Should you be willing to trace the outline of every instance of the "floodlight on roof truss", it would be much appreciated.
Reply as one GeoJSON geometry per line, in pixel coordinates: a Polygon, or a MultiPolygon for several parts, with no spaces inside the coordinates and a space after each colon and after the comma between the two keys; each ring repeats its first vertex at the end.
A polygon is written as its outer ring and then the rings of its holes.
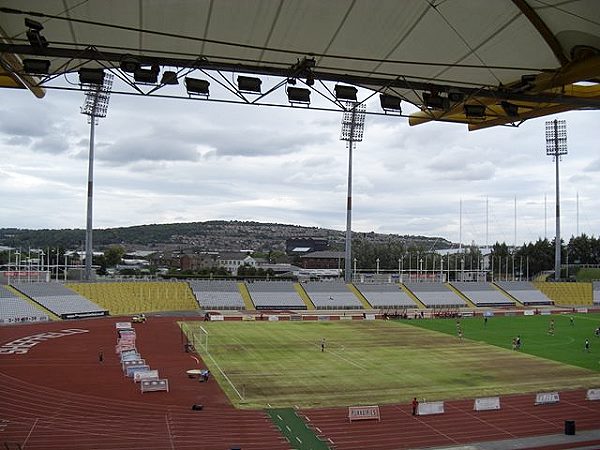
{"type": "Polygon", "coordinates": [[[253,77],[241,76],[237,77],[238,88],[240,92],[260,94],[261,92],[261,88],[262,80],[258,78],[253,77]]]}
{"type": "Polygon", "coordinates": [[[49,60],[27,59],[23,59],[23,69],[25,73],[32,74],[36,74],[41,75],[39,74],[47,75],[49,72],[51,62],[49,60]]]}
{"type": "Polygon", "coordinates": [[[340,85],[336,85],[334,88],[336,98],[342,100],[348,100],[356,102],[357,98],[356,93],[357,95],[358,89],[352,86],[340,85]]]}
{"type": "Polygon", "coordinates": [[[174,71],[164,71],[161,80],[161,84],[166,85],[175,85],[179,84],[177,73],[174,71]]]}
{"type": "Polygon", "coordinates": [[[35,29],[28,29],[26,33],[27,38],[31,46],[38,49],[43,49],[48,48],[49,44],[45,37],[41,35],[39,30],[35,29]]]}
{"type": "Polygon", "coordinates": [[[425,106],[429,109],[434,109],[445,110],[449,109],[449,98],[440,96],[438,93],[423,92],[423,101],[425,106]]]}
{"type": "Polygon", "coordinates": [[[485,116],[486,106],[481,104],[465,104],[464,107],[464,112],[466,117],[471,118],[485,118],[485,116]]]}
{"type": "Polygon", "coordinates": [[[396,96],[385,94],[380,94],[380,100],[381,108],[386,112],[395,112],[400,113],[402,112],[401,107],[401,103],[402,99],[396,96]]]}
{"type": "Polygon", "coordinates": [[[104,69],[98,68],[99,69],[89,68],[80,68],[78,72],[79,74],[79,80],[81,85],[102,85],[104,82],[105,74],[104,69]]]}
{"type": "Polygon", "coordinates": [[[130,55],[124,55],[120,62],[120,69],[125,72],[130,73],[135,73],[136,70],[140,69],[141,64],[140,63],[138,59],[130,55]]]}
{"type": "Polygon", "coordinates": [[[295,103],[310,104],[310,96],[311,92],[309,89],[292,87],[287,87],[287,93],[289,102],[293,104],[295,103]]]}
{"type": "Polygon", "coordinates": [[[197,79],[188,77],[185,78],[185,83],[188,95],[195,95],[204,96],[208,97],[209,91],[210,82],[206,80],[197,79]]]}
{"type": "Polygon", "coordinates": [[[134,71],[134,80],[139,83],[146,84],[157,84],[159,70],[158,66],[154,66],[149,69],[140,68],[134,71]]]}

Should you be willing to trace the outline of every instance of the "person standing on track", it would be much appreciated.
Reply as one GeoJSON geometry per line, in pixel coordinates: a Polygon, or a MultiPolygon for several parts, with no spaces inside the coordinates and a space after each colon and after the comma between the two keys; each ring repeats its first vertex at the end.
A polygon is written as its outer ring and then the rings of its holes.
{"type": "Polygon", "coordinates": [[[418,407],[419,403],[416,397],[414,397],[412,401],[412,415],[415,416],[417,415],[418,407]]]}

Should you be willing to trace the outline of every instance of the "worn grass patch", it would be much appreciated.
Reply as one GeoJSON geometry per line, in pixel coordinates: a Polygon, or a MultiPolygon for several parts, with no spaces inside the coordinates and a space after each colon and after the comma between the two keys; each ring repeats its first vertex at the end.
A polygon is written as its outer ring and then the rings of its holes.
{"type": "Polygon", "coordinates": [[[405,402],[415,396],[429,400],[461,398],[533,391],[597,386],[600,382],[600,374],[480,342],[467,340],[461,342],[454,336],[393,321],[338,321],[332,322],[187,322],[182,326],[190,338],[200,342],[200,325],[209,333],[208,352],[198,344],[196,348],[235,406],[248,408],[340,406],[405,402]],[[321,339],[326,341],[325,352],[321,351],[321,339]]]}

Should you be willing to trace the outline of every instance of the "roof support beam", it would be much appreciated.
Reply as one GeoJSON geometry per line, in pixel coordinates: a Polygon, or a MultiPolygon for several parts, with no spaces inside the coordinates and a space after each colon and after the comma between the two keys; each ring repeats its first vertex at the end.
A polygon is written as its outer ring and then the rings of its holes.
{"type": "Polygon", "coordinates": [[[553,53],[562,66],[566,65],[569,61],[565,54],[563,49],[559,42],[546,24],[529,4],[524,0],[512,0],[513,4],[518,8],[534,27],[538,32],[550,48],[553,53]]]}
{"type": "MultiPolygon", "coordinates": [[[[370,77],[357,75],[332,73],[313,69],[312,73],[316,79],[333,82],[342,82],[369,89],[384,91],[388,89],[408,89],[417,91],[438,92],[447,92],[451,90],[466,95],[493,99],[497,101],[505,100],[562,104],[569,105],[574,108],[589,108],[600,109],[600,98],[582,98],[556,93],[535,92],[537,93],[512,92],[508,89],[496,89],[477,87],[465,87],[405,79],[400,76],[393,78],[370,77]]],[[[260,66],[226,63],[211,61],[201,57],[197,59],[173,58],[140,55],[136,56],[143,65],[164,65],[192,69],[232,72],[281,77],[285,78],[298,76],[291,67],[260,66]]],[[[72,59],[72,60],[97,61],[111,67],[117,67],[126,54],[101,51],[92,47],[82,50],[74,48],[54,47],[45,48],[41,51],[36,49],[29,45],[20,45],[0,43],[0,53],[8,53],[72,59]]],[[[76,71],[79,66],[76,64],[71,70],[66,68],[65,72],[76,71]]]]}

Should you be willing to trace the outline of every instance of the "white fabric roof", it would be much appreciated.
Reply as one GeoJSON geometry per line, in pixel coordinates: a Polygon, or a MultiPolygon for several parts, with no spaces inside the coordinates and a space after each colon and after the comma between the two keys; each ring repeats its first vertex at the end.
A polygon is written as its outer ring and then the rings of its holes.
{"type": "MultiPolygon", "coordinates": [[[[563,69],[575,60],[591,60],[580,73],[583,79],[600,79],[600,1],[596,0],[330,0],[170,0],[166,1],[144,0],[133,1],[113,0],[2,0],[3,7],[40,13],[23,15],[0,9],[0,33],[4,44],[27,44],[23,19],[28,16],[44,25],[42,33],[50,43],[48,51],[61,49],[82,50],[92,45],[102,52],[158,58],[176,58],[191,61],[197,58],[221,68],[242,64],[241,72],[273,74],[288,71],[300,58],[315,57],[314,73],[318,79],[348,82],[396,94],[418,105],[422,104],[422,89],[406,89],[406,83],[433,83],[449,86],[497,89],[520,81],[522,75],[536,74],[563,69]],[[402,86],[390,89],[388,84],[402,80],[402,86]]],[[[98,62],[50,55],[52,72],[76,71],[80,65],[98,66],[98,62]]],[[[119,66],[114,59],[104,64],[119,66]]],[[[22,58],[29,57],[15,52],[22,58]]]]}

